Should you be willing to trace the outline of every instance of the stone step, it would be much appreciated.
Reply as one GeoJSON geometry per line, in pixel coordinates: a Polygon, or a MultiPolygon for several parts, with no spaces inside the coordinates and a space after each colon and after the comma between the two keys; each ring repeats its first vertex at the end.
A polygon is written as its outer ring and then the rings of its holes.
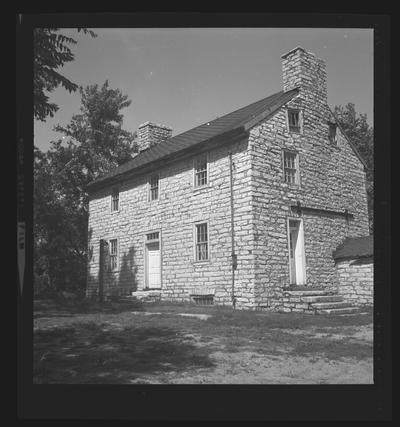
{"type": "Polygon", "coordinates": [[[323,291],[327,289],[323,287],[315,287],[300,285],[289,285],[291,286],[284,287],[284,291],[304,291],[315,290],[319,291],[321,290],[323,291]]]}
{"type": "Polygon", "coordinates": [[[352,307],[351,304],[341,301],[343,302],[321,302],[313,303],[312,302],[311,307],[318,310],[321,309],[328,309],[345,308],[352,307]]]}
{"type": "Polygon", "coordinates": [[[322,295],[320,296],[305,296],[301,298],[302,303],[303,302],[311,303],[328,302],[341,302],[343,301],[343,297],[339,295],[322,295]]]}
{"type": "Polygon", "coordinates": [[[283,292],[285,296],[293,296],[297,297],[308,296],[326,296],[331,295],[334,293],[332,291],[322,290],[313,290],[309,289],[311,290],[286,290],[283,292]]]}
{"type": "Polygon", "coordinates": [[[325,309],[315,310],[315,314],[336,315],[340,315],[355,314],[359,313],[360,311],[358,307],[349,307],[345,308],[325,309]]]}
{"type": "Polygon", "coordinates": [[[125,298],[130,298],[142,301],[150,300],[151,301],[155,301],[160,300],[161,296],[161,291],[157,290],[145,290],[143,291],[135,291],[131,293],[132,294],[128,296],[125,298]]]}

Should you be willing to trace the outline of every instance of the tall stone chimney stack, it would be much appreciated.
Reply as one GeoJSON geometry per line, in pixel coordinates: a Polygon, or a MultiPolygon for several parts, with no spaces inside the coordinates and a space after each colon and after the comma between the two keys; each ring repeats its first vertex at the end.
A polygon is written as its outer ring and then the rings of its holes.
{"type": "Polygon", "coordinates": [[[285,92],[297,87],[301,89],[299,96],[303,96],[304,98],[308,98],[317,104],[322,104],[327,105],[327,85],[326,66],[324,61],[318,58],[312,53],[310,53],[301,47],[297,47],[281,56],[282,60],[283,84],[283,89],[285,92]]]}
{"type": "Polygon", "coordinates": [[[155,124],[150,122],[146,122],[138,126],[138,142],[139,152],[168,139],[172,137],[172,128],[163,125],[155,124]]]}

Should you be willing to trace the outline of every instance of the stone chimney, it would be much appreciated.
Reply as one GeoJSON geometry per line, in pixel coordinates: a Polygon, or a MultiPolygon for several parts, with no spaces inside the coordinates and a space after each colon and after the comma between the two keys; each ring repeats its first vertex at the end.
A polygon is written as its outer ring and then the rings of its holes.
{"type": "Polygon", "coordinates": [[[166,126],[152,123],[150,122],[146,122],[138,126],[138,142],[139,152],[168,139],[172,137],[172,129],[166,126]]]}
{"type": "Polygon", "coordinates": [[[300,96],[307,98],[311,98],[313,102],[320,104],[327,104],[327,87],[326,66],[324,61],[318,58],[312,53],[308,52],[300,46],[282,55],[283,89],[285,92],[297,87],[300,88],[300,96]]]}

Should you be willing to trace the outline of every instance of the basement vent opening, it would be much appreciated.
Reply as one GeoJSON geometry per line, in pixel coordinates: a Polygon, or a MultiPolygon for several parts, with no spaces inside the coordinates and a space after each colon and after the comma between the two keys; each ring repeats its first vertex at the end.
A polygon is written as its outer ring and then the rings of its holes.
{"type": "Polygon", "coordinates": [[[191,295],[193,301],[198,305],[213,305],[214,303],[214,296],[212,295],[191,295]]]}

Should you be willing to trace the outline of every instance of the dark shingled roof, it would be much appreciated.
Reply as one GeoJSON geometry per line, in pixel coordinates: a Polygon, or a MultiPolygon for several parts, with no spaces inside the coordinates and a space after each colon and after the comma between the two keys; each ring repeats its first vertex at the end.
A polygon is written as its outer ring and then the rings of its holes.
{"type": "Polygon", "coordinates": [[[334,259],[357,258],[368,257],[373,256],[373,235],[369,236],[353,238],[346,238],[342,244],[334,251],[333,255],[334,259]]]}
{"type": "Polygon", "coordinates": [[[196,127],[142,151],[132,159],[94,181],[88,185],[88,190],[95,186],[100,186],[113,178],[126,173],[150,163],[186,149],[205,142],[213,138],[231,131],[241,129],[246,130],[246,125],[254,125],[253,121],[258,119],[261,120],[267,117],[286,103],[298,93],[298,89],[294,89],[286,92],[281,91],[216,119],[196,127]]]}

